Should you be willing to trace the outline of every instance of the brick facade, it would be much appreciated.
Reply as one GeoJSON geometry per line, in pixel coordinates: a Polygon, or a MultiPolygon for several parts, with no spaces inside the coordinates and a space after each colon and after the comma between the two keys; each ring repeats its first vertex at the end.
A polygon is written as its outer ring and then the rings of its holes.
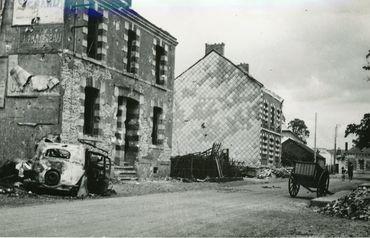
{"type": "Polygon", "coordinates": [[[282,132],[283,114],[282,112],[283,100],[278,96],[265,88],[263,90],[263,99],[261,105],[260,103],[261,108],[260,112],[262,124],[261,135],[261,161],[263,165],[269,165],[273,164],[277,166],[281,164],[281,156],[282,132]]]}
{"type": "MultiPolygon", "coordinates": [[[[275,140],[280,149],[280,135],[281,120],[276,120],[276,128],[272,131],[265,129],[262,123],[263,116],[262,105],[265,100],[273,104],[281,113],[282,99],[277,103],[275,97],[271,98],[262,84],[248,74],[248,65],[244,64],[237,66],[223,56],[224,51],[223,44],[215,44],[216,48],[212,49],[213,45],[206,45],[206,56],[175,79],[174,110],[174,122],[173,155],[181,155],[189,153],[200,152],[212,147],[213,142],[221,142],[224,148],[228,148],[231,159],[242,162],[251,166],[260,166],[264,161],[262,160],[264,136],[273,135],[275,149],[275,140]]],[[[280,166],[280,150],[279,148],[278,160],[274,160],[269,165],[280,166]]]]}
{"type": "MultiPolygon", "coordinates": [[[[158,176],[169,176],[169,161],[172,145],[172,115],[174,68],[176,39],[151,23],[129,8],[118,8],[120,1],[112,1],[110,6],[108,1],[65,1],[64,24],[24,26],[12,27],[13,1],[6,1],[2,21],[1,37],[0,50],[0,63],[2,68],[8,68],[11,55],[19,55],[17,64],[29,74],[51,75],[58,79],[58,86],[40,91],[36,91],[34,85],[27,86],[12,95],[8,93],[5,96],[5,106],[0,108],[1,129],[4,135],[0,140],[1,147],[0,158],[21,159],[32,156],[35,143],[48,134],[59,134],[64,143],[78,143],[79,139],[88,140],[107,150],[115,163],[119,165],[127,163],[135,166],[140,177],[153,176],[154,166],[158,176]],[[161,57],[161,76],[166,82],[158,84],[155,77],[156,54],[153,50],[158,43],[165,49],[165,55],[161,57]],[[155,106],[161,109],[161,115],[155,126],[159,143],[152,144],[153,126],[153,111],[155,106]],[[51,36],[55,42],[47,42],[43,45],[29,42],[36,37],[41,40],[51,36]],[[134,33],[134,39],[128,45],[129,33],[134,33]],[[97,94],[89,96],[89,90],[97,94]],[[93,127],[88,129],[87,121],[93,127]],[[25,94],[29,86],[30,94],[25,94]],[[4,149],[6,144],[10,149],[4,149]],[[11,139],[16,137],[19,141],[11,139]]],[[[8,69],[3,80],[9,85],[13,79],[8,69]]]]}

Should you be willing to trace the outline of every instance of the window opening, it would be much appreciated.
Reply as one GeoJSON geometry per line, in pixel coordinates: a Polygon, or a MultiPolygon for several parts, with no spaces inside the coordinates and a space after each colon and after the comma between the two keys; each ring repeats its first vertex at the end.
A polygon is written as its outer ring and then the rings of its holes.
{"type": "Polygon", "coordinates": [[[158,136],[159,128],[159,124],[161,123],[161,119],[160,118],[162,114],[162,109],[158,107],[154,107],[153,112],[153,121],[152,138],[152,144],[156,145],[159,144],[158,136]]]}
{"type": "Polygon", "coordinates": [[[161,78],[161,77],[163,74],[163,72],[161,70],[162,61],[161,63],[162,56],[166,55],[165,54],[165,52],[164,48],[158,45],[156,47],[156,67],[155,69],[156,83],[161,85],[165,83],[164,82],[161,78]]]}
{"type": "Polygon", "coordinates": [[[132,71],[132,59],[134,48],[133,42],[136,40],[136,33],[134,31],[130,30],[128,31],[128,35],[127,50],[128,48],[127,55],[127,64],[126,71],[131,73],[132,71]]]}
{"type": "Polygon", "coordinates": [[[91,87],[86,87],[85,90],[84,114],[84,126],[83,130],[84,134],[89,135],[94,135],[94,131],[95,113],[99,108],[96,104],[98,98],[99,92],[99,90],[91,87]]]}
{"type": "Polygon", "coordinates": [[[89,9],[88,14],[88,24],[87,45],[87,56],[91,58],[98,59],[98,44],[99,28],[99,24],[103,22],[103,15],[95,10],[89,9]]]}
{"type": "Polygon", "coordinates": [[[66,151],[68,150],[56,149],[49,149],[45,152],[45,156],[48,157],[54,158],[69,159],[70,157],[70,152],[66,151]]]}

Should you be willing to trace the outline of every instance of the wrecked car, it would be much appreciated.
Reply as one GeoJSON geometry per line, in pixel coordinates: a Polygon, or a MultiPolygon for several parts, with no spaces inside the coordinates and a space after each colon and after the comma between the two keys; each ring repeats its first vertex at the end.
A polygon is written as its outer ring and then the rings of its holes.
{"type": "Polygon", "coordinates": [[[19,168],[19,175],[24,177],[23,184],[30,188],[41,188],[51,190],[69,192],[73,195],[85,196],[89,192],[97,194],[103,194],[107,192],[111,173],[111,159],[105,153],[101,153],[88,148],[82,145],[76,145],[57,143],[51,143],[41,142],[38,147],[35,156],[30,163],[25,161],[19,168]]]}

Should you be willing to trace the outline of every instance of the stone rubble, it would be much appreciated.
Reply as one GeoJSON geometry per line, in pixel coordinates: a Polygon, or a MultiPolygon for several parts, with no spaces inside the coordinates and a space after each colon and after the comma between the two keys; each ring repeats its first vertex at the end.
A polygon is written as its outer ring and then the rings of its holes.
{"type": "Polygon", "coordinates": [[[370,216],[370,211],[369,196],[370,194],[366,187],[361,187],[361,186],[349,194],[340,198],[337,200],[330,203],[325,207],[318,210],[318,212],[323,214],[345,218],[355,220],[369,220],[370,216]]]}

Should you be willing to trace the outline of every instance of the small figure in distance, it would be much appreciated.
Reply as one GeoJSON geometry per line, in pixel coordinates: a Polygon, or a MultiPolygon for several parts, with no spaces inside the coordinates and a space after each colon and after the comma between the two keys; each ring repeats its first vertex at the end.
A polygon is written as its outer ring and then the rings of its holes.
{"type": "Polygon", "coordinates": [[[342,181],[345,181],[345,175],[346,171],[343,165],[341,169],[342,177],[342,181]]]}
{"type": "Polygon", "coordinates": [[[354,167],[352,162],[349,162],[348,167],[348,176],[350,181],[352,181],[353,175],[353,171],[354,167]]]}

